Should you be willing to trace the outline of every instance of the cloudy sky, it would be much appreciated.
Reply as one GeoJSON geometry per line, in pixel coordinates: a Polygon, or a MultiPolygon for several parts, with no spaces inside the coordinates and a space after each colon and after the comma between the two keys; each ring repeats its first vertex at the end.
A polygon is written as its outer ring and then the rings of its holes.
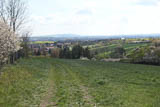
{"type": "Polygon", "coordinates": [[[160,33],[160,0],[29,0],[30,17],[31,21],[31,26],[33,30],[33,35],[40,35],[61,34],[70,34],[93,35],[108,35],[131,34],[143,34],[160,33]]]}

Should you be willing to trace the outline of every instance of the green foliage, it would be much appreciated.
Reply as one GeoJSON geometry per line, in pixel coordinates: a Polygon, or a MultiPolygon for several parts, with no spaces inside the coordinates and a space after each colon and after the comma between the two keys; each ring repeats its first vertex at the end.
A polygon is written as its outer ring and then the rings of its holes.
{"type": "Polygon", "coordinates": [[[160,63],[160,49],[157,47],[149,46],[144,47],[138,48],[131,52],[131,54],[127,56],[131,58],[131,62],[135,63],[139,63],[150,64],[159,65],[160,63]]]}
{"type": "Polygon", "coordinates": [[[75,45],[72,49],[72,58],[75,59],[79,59],[83,54],[83,48],[79,45],[75,45]]]}
{"type": "Polygon", "coordinates": [[[144,56],[145,56],[146,48],[140,48],[138,49],[133,51],[129,56],[132,60],[132,62],[138,63],[136,62],[141,62],[144,56]]]}
{"type": "Polygon", "coordinates": [[[60,58],[62,58],[71,59],[72,57],[72,51],[70,51],[69,47],[65,47],[65,48],[60,50],[60,58]]]}
{"type": "Polygon", "coordinates": [[[31,53],[29,46],[29,40],[30,42],[28,35],[29,37],[29,33],[27,33],[23,35],[21,45],[19,45],[23,48],[19,50],[19,55],[24,58],[25,57],[29,57],[30,51],[31,53]]]}
{"type": "Polygon", "coordinates": [[[92,57],[91,53],[89,49],[89,47],[88,47],[84,49],[83,50],[83,56],[88,58],[89,59],[93,58],[92,57]]]}
{"type": "Polygon", "coordinates": [[[78,45],[74,45],[71,51],[69,47],[66,47],[60,50],[60,58],[71,59],[80,59],[80,57],[83,57],[81,56],[86,57],[89,59],[93,58],[92,57],[92,56],[88,47],[86,48],[81,47],[83,46],[78,45]]]}

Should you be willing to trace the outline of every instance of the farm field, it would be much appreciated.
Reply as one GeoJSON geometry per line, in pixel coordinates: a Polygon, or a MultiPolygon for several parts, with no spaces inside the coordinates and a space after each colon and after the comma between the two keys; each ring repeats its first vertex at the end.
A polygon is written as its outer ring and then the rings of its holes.
{"type": "Polygon", "coordinates": [[[158,66],[140,65],[121,63],[102,62],[96,61],[88,61],[74,60],[60,59],[46,58],[36,57],[34,58],[26,59],[22,59],[18,61],[15,65],[9,65],[3,68],[1,72],[0,79],[0,107],[63,107],[123,107],[160,107],[160,67],[158,66]]]}
{"type": "Polygon", "coordinates": [[[134,44],[124,43],[126,44],[113,44],[105,46],[100,46],[96,48],[92,48],[90,49],[91,53],[99,52],[97,53],[99,54],[95,56],[99,59],[109,58],[111,53],[116,47],[121,46],[123,47],[121,48],[124,48],[126,52],[126,55],[130,55],[128,54],[132,53],[133,50],[137,48],[144,47],[151,45],[150,43],[146,43],[134,44]]]}

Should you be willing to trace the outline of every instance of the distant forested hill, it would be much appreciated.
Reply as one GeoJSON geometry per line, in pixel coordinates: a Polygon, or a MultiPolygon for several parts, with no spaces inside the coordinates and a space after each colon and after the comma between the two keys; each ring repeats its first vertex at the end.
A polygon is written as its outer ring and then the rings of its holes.
{"type": "Polygon", "coordinates": [[[31,41],[58,41],[73,40],[80,40],[84,41],[89,40],[94,40],[105,39],[109,39],[114,38],[112,39],[119,38],[155,38],[160,37],[160,34],[146,34],[130,35],[107,35],[109,36],[105,35],[83,35],[67,34],[59,34],[55,35],[51,35],[35,36],[31,37],[31,41]]]}

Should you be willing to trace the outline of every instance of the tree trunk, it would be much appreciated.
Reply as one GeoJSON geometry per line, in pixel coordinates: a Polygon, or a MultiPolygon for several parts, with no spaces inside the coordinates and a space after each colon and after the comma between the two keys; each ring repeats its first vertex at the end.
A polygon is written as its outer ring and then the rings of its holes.
{"type": "Polygon", "coordinates": [[[14,56],[13,52],[10,56],[10,63],[13,64],[14,64],[14,56]]]}

